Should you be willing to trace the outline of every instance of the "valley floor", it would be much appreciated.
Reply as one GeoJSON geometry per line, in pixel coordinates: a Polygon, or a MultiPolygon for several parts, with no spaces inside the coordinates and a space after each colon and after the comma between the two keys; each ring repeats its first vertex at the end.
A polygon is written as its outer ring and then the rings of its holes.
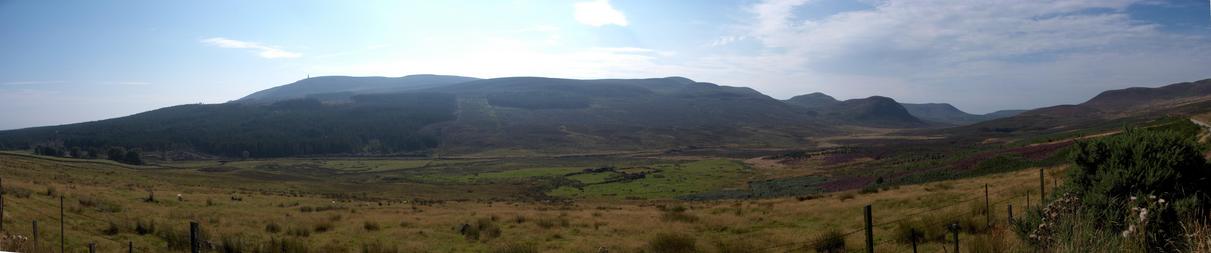
{"type": "MultiPolygon", "coordinates": [[[[1012,249],[1018,240],[1005,227],[1008,204],[1021,211],[1030,197],[1037,203],[1040,170],[1030,169],[979,177],[869,190],[753,200],[678,201],[660,197],[643,200],[611,198],[537,199],[528,201],[481,198],[502,193],[468,186],[444,190],[409,182],[362,185],[369,189],[385,189],[371,194],[361,191],[342,191],[344,185],[358,182],[300,180],[282,184],[271,177],[260,180],[187,170],[151,169],[3,154],[0,158],[0,175],[4,186],[3,249],[32,248],[31,221],[39,221],[39,245],[44,249],[58,248],[60,196],[64,202],[66,241],[68,251],[84,249],[89,242],[97,242],[99,252],[123,251],[130,242],[138,252],[182,251],[189,221],[197,221],[214,247],[237,248],[249,253],[255,248],[303,247],[313,252],[417,252],[484,252],[521,244],[546,252],[646,252],[669,235],[688,235],[697,250],[711,252],[744,249],[749,252],[811,252],[811,242],[830,230],[844,233],[845,244],[851,251],[863,249],[863,206],[872,205],[875,243],[879,252],[911,252],[909,244],[897,240],[898,226],[905,221],[943,224],[955,221],[984,224],[986,217],[982,214],[986,185],[992,212],[993,229],[961,233],[964,244],[993,244],[1012,249]],[[467,195],[465,200],[430,200],[414,197],[433,190],[467,195]]],[[[919,245],[923,252],[935,252],[951,243],[936,239],[919,245]]],[[[1061,168],[1047,168],[1045,188],[1053,188],[1061,168]]]]}

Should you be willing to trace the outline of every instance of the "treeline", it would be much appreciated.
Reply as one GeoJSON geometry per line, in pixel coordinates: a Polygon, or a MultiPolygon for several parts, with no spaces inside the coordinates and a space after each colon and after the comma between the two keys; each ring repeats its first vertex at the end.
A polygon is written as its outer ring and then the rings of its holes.
{"type": "MultiPolygon", "coordinates": [[[[60,157],[67,157],[83,159],[98,159],[102,149],[93,147],[87,148],[74,147],[66,148],[51,146],[40,145],[33,148],[33,152],[38,155],[60,157]]],[[[121,147],[110,147],[105,149],[106,154],[105,158],[111,160],[122,163],[136,165],[140,165],[144,164],[142,157],[138,150],[133,149],[129,150],[121,147]]]]}
{"type": "Polygon", "coordinates": [[[397,94],[361,95],[352,97],[352,102],[341,104],[323,104],[313,99],[290,100],[268,105],[231,103],[219,104],[199,104],[175,106],[115,119],[61,126],[24,129],[0,132],[0,147],[11,149],[32,149],[36,143],[56,142],[65,147],[79,147],[83,149],[105,149],[109,147],[124,147],[146,151],[189,151],[231,157],[272,157],[329,154],[386,154],[417,151],[437,147],[439,140],[436,131],[422,131],[425,126],[454,119],[455,101],[453,95],[426,93],[404,93],[397,94]]]}

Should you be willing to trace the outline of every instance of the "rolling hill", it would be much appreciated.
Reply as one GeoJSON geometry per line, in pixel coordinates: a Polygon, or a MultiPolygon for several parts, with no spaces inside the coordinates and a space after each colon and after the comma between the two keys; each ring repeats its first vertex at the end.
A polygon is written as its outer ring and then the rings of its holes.
{"type": "Polygon", "coordinates": [[[108,120],[0,132],[0,149],[22,149],[37,145],[90,148],[117,146],[139,148],[148,151],[190,151],[225,156],[237,156],[247,151],[254,157],[344,154],[353,155],[426,153],[529,152],[568,153],[597,151],[657,149],[693,146],[792,146],[802,144],[810,137],[840,133],[807,111],[781,102],[748,88],[728,87],[681,78],[579,80],[531,77],[477,79],[443,76],[412,76],[396,78],[317,77],[262,91],[231,103],[181,105],[108,120]],[[345,82],[351,83],[348,90],[338,88],[345,82]]]}
{"type": "Polygon", "coordinates": [[[992,120],[954,129],[950,132],[959,134],[984,133],[1018,134],[1074,131],[1082,129],[1120,127],[1124,124],[1149,120],[1167,116],[1187,116],[1211,111],[1211,78],[1199,81],[1178,83],[1157,87],[1137,87],[1105,91],[1080,104],[1053,106],[1026,111],[1014,116],[992,120]]]}
{"type": "Polygon", "coordinates": [[[388,93],[409,91],[477,80],[478,78],[442,75],[410,75],[396,78],[386,77],[366,77],[332,76],[314,77],[256,92],[241,98],[237,101],[247,103],[270,103],[285,100],[304,98],[310,96],[322,96],[326,94],[342,94],[346,95],[388,93]]]}
{"type": "Polygon", "coordinates": [[[921,104],[901,103],[910,114],[923,120],[953,125],[966,125],[994,119],[1012,116],[1025,111],[1023,110],[1004,110],[982,115],[967,113],[947,103],[925,103],[921,104]]]}
{"type": "Polygon", "coordinates": [[[868,104],[875,105],[888,100],[895,101],[885,97],[875,97],[845,101],[840,101],[824,93],[816,92],[808,94],[796,96],[783,101],[786,103],[826,114],[833,114],[832,116],[841,120],[860,125],[883,127],[919,127],[929,125],[935,126],[942,125],[966,125],[984,121],[1016,115],[1025,110],[1005,110],[983,115],[970,114],[962,111],[949,104],[943,103],[926,103],[922,104],[898,103],[909,114],[904,116],[896,106],[889,103],[884,103],[879,106],[868,106],[859,109],[847,108],[855,105],[868,104]],[[868,111],[864,112],[863,110],[880,109],[880,112],[868,111]]]}
{"type": "Polygon", "coordinates": [[[839,123],[871,127],[892,128],[912,128],[929,126],[929,124],[910,114],[901,104],[890,98],[879,96],[841,101],[822,93],[817,92],[793,97],[782,102],[812,111],[825,118],[839,123]]]}

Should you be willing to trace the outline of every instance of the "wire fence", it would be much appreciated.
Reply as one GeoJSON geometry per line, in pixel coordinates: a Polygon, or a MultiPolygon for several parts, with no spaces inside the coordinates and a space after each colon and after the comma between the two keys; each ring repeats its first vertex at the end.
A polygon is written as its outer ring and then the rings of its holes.
{"type": "MultiPolygon", "coordinates": [[[[932,206],[888,220],[874,222],[873,205],[866,205],[863,212],[865,223],[863,227],[827,236],[818,235],[812,240],[774,244],[753,249],[754,252],[796,252],[808,250],[828,240],[845,239],[865,231],[866,252],[874,252],[875,243],[889,242],[886,236],[876,239],[873,233],[875,227],[886,227],[919,218],[924,218],[944,209],[965,205],[983,199],[985,203],[983,213],[988,219],[986,226],[993,226],[994,205],[999,205],[1026,198],[1028,203],[1021,210],[1029,210],[1029,196],[1034,193],[1027,190],[1027,194],[1012,194],[992,202],[991,195],[1004,196],[1004,193],[1022,189],[1021,187],[1007,187],[994,192],[989,192],[987,183],[983,196],[973,196],[942,205],[932,206]]],[[[30,219],[32,238],[26,238],[32,241],[32,252],[55,252],[54,250],[46,251],[44,245],[49,242],[38,240],[47,228],[54,229],[53,225],[58,225],[59,252],[67,252],[66,244],[65,221],[69,218],[102,223],[112,223],[112,220],[95,217],[82,212],[70,212],[70,218],[64,208],[65,196],[59,195],[59,214],[41,212],[31,207],[5,205],[3,200],[5,193],[0,180],[0,230],[7,232],[17,230],[3,224],[5,209],[10,208],[24,209],[25,213],[35,214],[30,219]]],[[[198,246],[204,243],[198,240],[198,223],[190,221],[190,242],[191,252],[199,252],[198,246]]],[[[1038,201],[1040,206],[1044,205],[1046,188],[1044,170],[1040,170],[1039,194],[1038,201]]],[[[931,226],[952,226],[957,217],[951,216],[947,219],[935,219],[924,225],[931,226]]],[[[127,241],[127,252],[134,252],[134,241],[127,241]]],[[[1008,220],[1013,219],[1012,204],[1006,209],[1008,220]]],[[[89,242],[87,246],[90,253],[96,252],[95,243],[89,242]]],[[[948,238],[946,243],[954,243],[954,250],[958,250],[959,242],[948,238]]],[[[975,212],[966,212],[962,218],[968,218],[978,214],[975,212]]],[[[956,228],[951,227],[952,232],[958,237],[956,228]]],[[[735,238],[732,240],[747,240],[752,238],[735,238]]],[[[1057,183],[1052,186],[1053,190],[1058,187],[1057,183]]],[[[943,246],[944,253],[950,250],[943,246]]],[[[914,236],[914,253],[916,243],[914,236]]]]}
{"type": "MultiPolygon", "coordinates": [[[[871,231],[871,237],[875,227],[886,227],[915,219],[927,217],[944,209],[969,205],[974,201],[985,200],[983,215],[989,219],[985,226],[991,226],[1002,221],[998,218],[993,218],[997,208],[993,208],[1012,201],[1026,199],[1026,206],[1020,206],[1021,214],[1025,214],[1030,204],[1030,195],[1039,194],[1037,201],[1040,206],[1044,205],[1046,191],[1047,187],[1044,170],[1040,170],[1040,179],[1038,192],[1027,190],[1026,194],[1004,194],[1011,191],[1019,191],[1023,187],[1008,187],[992,192],[987,191],[989,185],[985,185],[985,190],[982,195],[973,196],[946,204],[929,207],[888,220],[877,222],[870,222],[874,217],[869,218],[864,227],[851,230],[841,231],[833,235],[816,234],[814,239],[803,241],[782,243],[756,248],[754,252],[800,252],[810,250],[827,240],[839,237],[843,240],[856,235],[863,235],[863,231],[871,231]],[[993,201],[991,196],[1002,196],[993,201]]],[[[942,219],[935,219],[925,224],[927,226],[942,226],[952,225],[957,218],[969,218],[978,214],[974,212],[964,212],[961,217],[952,216],[942,219]]],[[[863,238],[870,243],[861,246],[869,252],[874,252],[877,243],[890,242],[887,236],[874,238],[863,238]]],[[[943,246],[942,251],[958,250],[958,244],[952,237],[944,243],[953,243],[954,247],[943,246]]],[[[1012,204],[1003,209],[1006,215],[1006,222],[1013,218],[1012,204]]],[[[1058,187],[1058,181],[1049,188],[1053,190],[1058,187]]],[[[867,210],[873,209],[872,205],[866,205],[867,210]]],[[[736,240],[744,240],[748,238],[737,238],[736,240]]]]}

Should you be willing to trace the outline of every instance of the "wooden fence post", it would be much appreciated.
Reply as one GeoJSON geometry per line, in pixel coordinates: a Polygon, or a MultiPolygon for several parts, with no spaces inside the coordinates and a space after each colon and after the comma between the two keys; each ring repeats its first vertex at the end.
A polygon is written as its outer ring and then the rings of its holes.
{"type": "Polygon", "coordinates": [[[1008,217],[1007,222],[1010,224],[1012,224],[1013,220],[1013,205],[1011,204],[1009,204],[1007,210],[1008,217]]]}
{"type": "Polygon", "coordinates": [[[33,220],[32,223],[32,236],[34,248],[34,252],[37,252],[39,247],[39,237],[38,224],[37,220],[33,220]]]}
{"type": "Polygon", "coordinates": [[[957,253],[959,252],[959,225],[956,223],[950,225],[950,230],[952,231],[954,240],[954,252],[957,253]]]}
{"type": "Polygon", "coordinates": [[[90,242],[88,245],[89,253],[96,253],[96,243],[94,242],[90,242]]]}
{"type": "Polygon", "coordinates": [[[65,248],[65,240],[66,236],[64,228],[65,217],[64,214],[64,198],[62,194],[61,193],[60,200],[60,233],[61,243],[60,252],[62,253],[66,253],[65,248]]]}
{"type": "Polygon", "coordinates": [[[128,241],[128,253],[132,253],[134,252],[133,249],[133,241],[128,241]]]}
{"type": "Polygon", "coordinates": [[[197,245],[197,222],[189,222],[189,252],[194,253],[199,253],[199,245],[197,245]]]}
{"type": "Polygon", "coordinates": [[[3,224],[4,216],[4,204],[3,197],[4,193],[2,181],[2,178],[0,178],[0,231],[4,230],[3,224]]]}
{"type": "Polygon", "coordinates": [[[1040,167],[1039,171],[1040,179],[1040,208],[1041,208],[1046,205],[1045,204],[1045,184],[1044,169],[1040,167]]]}
{"type": "Polygon", "coordinates": [[[991,211],[990,206],[989,193],[988,188],[988,184],[984,184],[985,202],[985,208],[986,222],[987,226],[991,226],[992,224],[992,215],[993,211],[991,211]]]}
{"type": "Polygon", "coordinates": [[[3,199],[5,192],[2,183],[2,179],[0,179],[0,231],[4,231],[3,223],[4,219],[4,197],[3,199]]]}
{"type": "Polygon", "coordinates": [[[868,253],[873,253],[874,251],[873,228],[873,224],[872,209],[871,205],[866,205],[864,208],[865,224],[866,246],[868,253]]]}
{"type": "Polygon", "coordinates": [[[917,253],[917,233],[918,233],[915,229],[910,227],[910,239],[913,251],[913,253],[917,253]]]}

